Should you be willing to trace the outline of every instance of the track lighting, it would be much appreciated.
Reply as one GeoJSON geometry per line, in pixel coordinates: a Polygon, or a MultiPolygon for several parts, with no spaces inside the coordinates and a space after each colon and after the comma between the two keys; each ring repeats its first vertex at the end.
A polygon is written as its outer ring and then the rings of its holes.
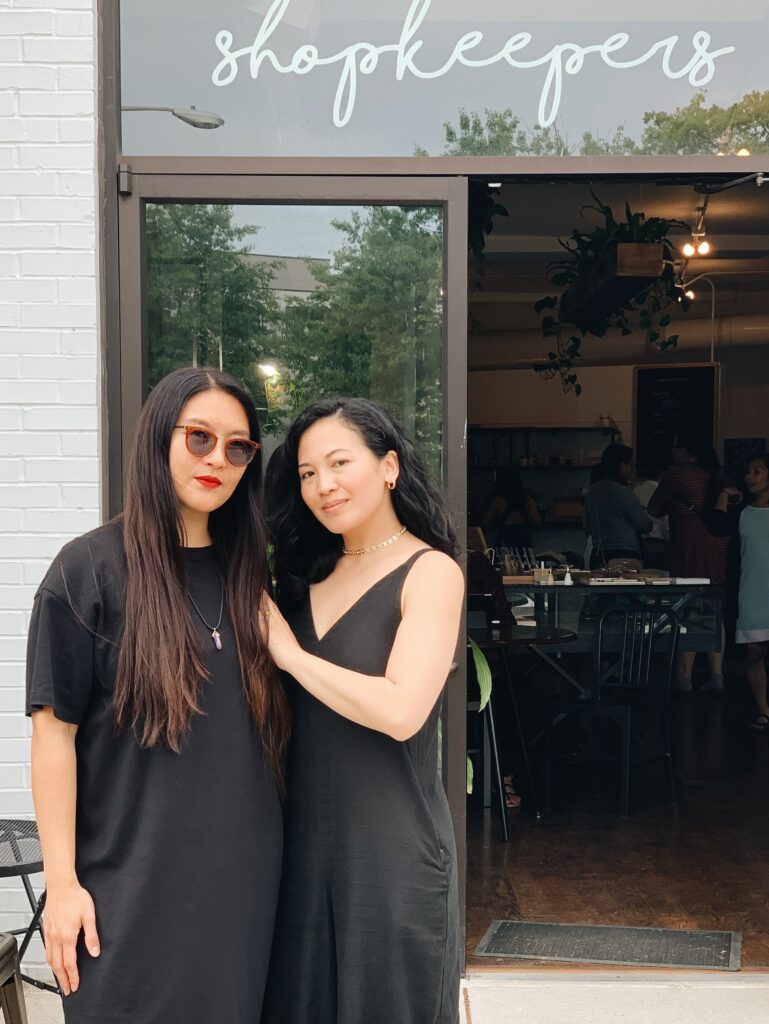
{"type": "Polygon", "coordinates": [[[703,204],[697,208],[697,217],[691,240],[683,244],[681,248],[681,253],[687,260],[696,256],[705,257],[712,253],[713,247],[706,237],[705,224],[705,215],[707,208],[709,198],[706,194],[703,204]]]}
{"type": "Polygon", "coordinates": [[[685,243],[681,248],[682,255],[688,259],[692,258],[696,255],[703,257],[709,255],[712,251],[712,246],[702,233],[694,233],[691,241],[685,243]]]}

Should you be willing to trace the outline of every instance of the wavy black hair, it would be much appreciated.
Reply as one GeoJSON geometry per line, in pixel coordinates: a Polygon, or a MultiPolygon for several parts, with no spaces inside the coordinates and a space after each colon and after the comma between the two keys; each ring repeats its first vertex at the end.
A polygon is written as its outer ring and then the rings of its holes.
{"type": "Polygon", "coordinates": [[[385,407],[369,399],[357,398],[334,398],[319,401],[305,408],[293,421],[283,442],[274,453],[267,468],[265,483],[267,521],[274,545],[273,562],[279,604],[285,608],[294,607],[302,601],[310,584],[323,580],[330,574],[342,554],[343,538],[327,530],[316,518],[302,499],[298,469],[298,448],[303,434],[318,421],[335,416],[358,432],[374,456],[381,459],[392,450],[398,455],[399,473],[396,489],[390,493],[394,509],[400,521],[412,534],[432,547],[455,558],[458,552],[456,533],[442,497],[430,482],[426,469],[412,442],[385,407]]]}

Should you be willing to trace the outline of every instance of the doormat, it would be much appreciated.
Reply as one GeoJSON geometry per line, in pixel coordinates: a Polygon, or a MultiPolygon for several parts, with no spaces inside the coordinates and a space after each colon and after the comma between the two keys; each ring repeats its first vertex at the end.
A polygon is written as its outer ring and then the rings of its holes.
{"type": "Polygon", "coordinates": [[[671,929],[542,923],[520,921],[494,920],[473,953],[478,956],[515,958],[520,959],[620,965],[737,971],[741,966],[742,933],[727,931],[690,931],[671,929]]]}

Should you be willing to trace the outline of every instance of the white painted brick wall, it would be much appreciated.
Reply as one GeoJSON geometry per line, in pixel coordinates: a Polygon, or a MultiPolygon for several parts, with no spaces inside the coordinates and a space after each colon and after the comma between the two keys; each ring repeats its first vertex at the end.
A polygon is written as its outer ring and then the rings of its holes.
{"type": "MultiPolygon", "coordinates": [[[[98,412],[99,357],[96,256],[95,0],[0,0],[0,481],[0,817],[32,815],[29,772],[29,724],[23,714],[25,640],[32,596],[51,558],[67,540],[98,525],[100,504],[98,412]]],[[[0,930],[27,924],[27,901],[18,879],[0,880],[0,930]]],[[[25,962],[30,966],[45,961],[38,941],[25,962]]],[[[39,890],[41,877],[32,880],[39,890]]]]}

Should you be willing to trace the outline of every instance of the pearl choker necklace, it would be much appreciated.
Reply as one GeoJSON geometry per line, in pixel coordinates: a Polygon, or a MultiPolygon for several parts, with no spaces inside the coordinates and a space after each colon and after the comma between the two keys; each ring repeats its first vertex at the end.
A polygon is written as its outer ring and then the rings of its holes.
{"type": "Polygon", "coordinates": [[[400,530],[389,538],[377,544],[357,549],[353,549],[343,548],[343,554],[348,555],[360,555],[382,549],[395,543],[406,531],[407,527],[404,525],[400,530]]]}

